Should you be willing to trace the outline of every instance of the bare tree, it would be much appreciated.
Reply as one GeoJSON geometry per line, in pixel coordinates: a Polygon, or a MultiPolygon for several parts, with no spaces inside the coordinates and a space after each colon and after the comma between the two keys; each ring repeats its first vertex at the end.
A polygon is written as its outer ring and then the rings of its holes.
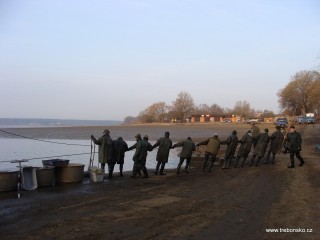
{"type": "Polygon", "coordinates": [[[173,105],[172,107],[178,119],[182,121],[186,121],[184,120],[191,115],[194,110],[194,103],[193,99],[189,93],[187,92],[180,92],[177,97],[175,101],[174,100],[173,105]]]}
{"type": "Polygon", "coordinates": [[[294,115],[298,115],[303,114],[306,112],[314,112],[315,108],[313,101],[311,98],[311,94],[315,86],[315,82],[319,77],[312,71],[300,71],[293,76],[291,81],[282,89],[278,93],[280,106],[284,111],[294,115]]]}
{"type": "Polygon", "coordinates": [[[167,116],[168,110],[168,106],[163,102],[157,102],[148,107],[143,111],[139,114],[138,118],[140,122],[145,122],[149,123],[154,122],[164,122],[167,116]]]}
{"type": "Polygon", "coordinates": [[[246,118],[250,117],[251,116],[253,111],[252,110],[249,103],[246,101],[237,101],[233,109],[233,114],[242,116],[246,118]]]}

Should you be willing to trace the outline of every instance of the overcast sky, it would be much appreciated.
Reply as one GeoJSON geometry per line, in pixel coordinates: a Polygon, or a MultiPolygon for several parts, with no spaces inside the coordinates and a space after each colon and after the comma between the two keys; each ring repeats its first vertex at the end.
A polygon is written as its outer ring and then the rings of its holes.
{"type": "Polygon", "coordinates": [[[92,0],[0,0],[0,117],[62,118],[73,119],[122,120],[129,115],[136,116],[147,107],[156,102],[163,101],[171,105],[180,91],[190,92],[196,104],[217,104],[222,107],[233,108],[237,101],[246,101],[257,110],[272,110],[279,113],[277,92],[287,84],[295,73],[302,70],[318,69],[320,54],[320,1],[316,0],[273,0],[92,0]]]}

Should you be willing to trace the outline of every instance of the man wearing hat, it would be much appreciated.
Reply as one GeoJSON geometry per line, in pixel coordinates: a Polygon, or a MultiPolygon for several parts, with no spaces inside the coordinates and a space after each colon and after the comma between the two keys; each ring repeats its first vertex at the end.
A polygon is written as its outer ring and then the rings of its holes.
{"type": "Polygon", "coordinates": [[[103,133],[103,137],[102,135],[98,140],[92,135],[91,136],[92,141],[97,145],[99,145],[99,163],[101,163],[101,167],[104,171],[105,168],[105,164],[107,163],[108,164],[109,176],[110,180],[112,177],[112,175],[115,162],[114,163],[113,156],[113,141],[110,136],[110,131],[107,129],[105,129],[103,133]]]}
{"type": "Polygon", "coordinates": [[[291,164],[288,168],[294,168],[294,154],[300,161],[300,162],[299,166],[303,166],[305,162],[304,161],[300,154],[301,149],[302,139],[300,133],[296,131],[295,126],[290,126],[289,132],[287,135],[287,140],[289,143],[290,160],[291,164]]]}
{"type": "Polygon", "coordinates": [[[144,173],[144,177],[142,178],[148,178],[148,174],[146,170],[146,169],[143,168],[144,163],[145,165],[147,154],[147,146],[145,142],[142,139],[140,134],[137,134],[135,137],[137,142],[136,145],[136,150],[133,156],[134,165],[133,172],[131,177],[135,178],[138,173],[139,173],[142,169],[144,173]]]}
{"type": "Polygon", "coordinates": [[[205,141],[199,143],[195,146],[206,145],[205,156],[205,157],[202,170],[203,172],[207,172],[205,171],[211,172],[213,167],[213,165],[216,159],[217,154],[220,148],[220,141],[216,132],[213,136],[205,141]],[[208,162],[210,156],[210,166],[208,162]]]}
{"type": "Polygon", "coordinates": [[[152,146],[154,150],[154,148],[159,147],[156,158],[157,163],[155,172],[155,175],[157,175],[159,170],[160,164],[161,166],[160,171],[160,175],[165,175],[164,171],[165,165],[168,161],[169,156],[169,152],[172,147],[172,142],[170,138],[169,139],[170,134],[169,132],[165,132],[165,136],[157,140],[157,142],[152,146]]]}
{"type": "Polygon", "coordinates": [[[178,143],[174,144],[172,148],[178,147],[182,147],[182,149],[180,155],[180,159],[179,163],[177,167],[177,172],[175,173],[179,174],[180,173],[180,169],[185,159],[186,159],[185,172],[188,173],[189,173],[189,169],[192,155],[192,153],[195,149],[195,145],[191,139],[191,137],[187,137],[187,139],[178,143]]]}
{"type": "Polygon", "coordinates": [[[265,164],[269,164],[270,158],[271,153],[272,153],[272,157],[271,164],[274,164],[275,162],[275,154],[279,152],[284,141],[284,136],[282,132],[281,133],[281,128],[280,126],[276,126],[276,131],[272,133],[272,134],[270,137],[270,144],[269,149],[267,153],[266,160],[264,163],[265,164]]]}

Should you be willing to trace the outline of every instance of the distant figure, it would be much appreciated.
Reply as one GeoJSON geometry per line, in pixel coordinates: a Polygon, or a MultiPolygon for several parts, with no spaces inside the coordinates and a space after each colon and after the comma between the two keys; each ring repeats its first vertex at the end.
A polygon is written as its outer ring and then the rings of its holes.
{"type": "Polygon", "coordinates": [[[294,168],[295,165],[294,160],[294,154],[300,161],[300,162],[299,166],[303,166],[305,162],[301,156],[300,153],[301,149],[302,139],[300,133],[295,131],[295,126],[290,126],[289,132],[287,135],[287,140],[289,143],[290,160],[291,164],[288,168],[294,168]]]}
{"type": "Polygon", "coordinates": [[[180,155],[180,159],[179,164],[178,164],[176,173],[178,174],[180,173],[180,169],[185,159],[186,159],[185,172],[188,173],[189,173],[190,164],[192,155],[192,153],[195,149],[195,145],[191,138],[192,137],[187,137],[187,139],[178,143],[174,144],[172,148],[178,147],[182,147],[182,149],[180,155]]]}
{"type": "MultiPolygon", "coordinates": [[[[133,157],[134,165],[134,166],[131,178],[136,178],[137,174],[143,169],[143,165],[145,164],[147,155],[147,144],[142,139],[140,134],[137,134],[135,137],[137,142],[136,145],[136,150],[133,157]]],[[[148,178],[148,174],[145,170],[144,172],[144,177],[142,178],[148,178]]]]}
{"type": "Polygon", "coordinates": [[[222,169],[226,169],[230,168],[231,163],[233,158],[239,141],[238,142],[237,132],[238,131],[234,130],[231,135],[230,135],[226,141],[222,141],[221,144],[227,144],[227,148],[225,154],[225,162],[223,167],[222,168],[222,169]]]}
{"type": "Polygon", "coordinates": [[[272,155],[271,164],[274,164],[275,162],[275,156],[277,152],[278,154],[281,149],[282,145],[284,142],[284,136],[282,132],[281,133],[281,128],[280,126],[276,126],[276,131],[272,133],[272,134],[270,137],[270,141],[269,148],[267,152],[266,160],[265,160],[264,164],[269,164],[270,160],[270,156],[272,152],[272,155]]]}
{"type": "Polygon", "coordinates": [[[125,155],[125,153],[128,149],[128,145],[127,144],[123,139],[124,138],[120,137],[118,139],[114,141],[114,146],[113,150],[114,160],[115,160],[118,165],[119,163],[120,176],[123,176],[123,167],[125,155]]]}
{"type": "Polygon", "coordinates": [[[256,146],[254,149],[254,151],[253,156],[252,156],[250,165],[253,165],[254,161],[256,157],[257,156],[258,156],[257,163],[256,161],[256,166],[258,166],[261,159],[265,154],[270,138],[268,134],[269,131],[268,128],[265,128],[264,133],[260,133],[258,137],[256,146]]]}
{"type": "MultiPolygon", "coordinates": [[[[244,167],[245,162],[251,150],[253,143],[252,133],[251,130],[248,130],[246,134],[244,134],[242,138],[239,142],[241,143],[240,147],[237,153],[236,162],[235,167],[237,167],[238,162],[240,158],[244,158],[243,159],[241,166],[244,167]]],[[[251,166],[253,165],[248,165],[251,166]]]]}
{"type": "Polygon", "coordinates": [[[165,132],[165,136],[157,140],[157,142],[153,145],[153,149],[159,146],[159,147],[156,158],[157,163],[155,172],[155,175],[157,175],[159,170],[160,164],[161,166],[160,171],[160,175],[167,175],[162,171],[164,171],[165,165],[168,162],[169,152],[172,147],[172,142],[169,137],[170,135],[170,133],[169,132],[165,132]]]}
{"type": "Polygon", "coordinates": [[[109,180],[110,178],[111,180],[115,162],[114,162],[113,158],[113,141],[110,136],[110,132],[108,129],[104,130],[103,135],[97,140],[92,134],[91,137],[92,141],[97,145],[99,145],[99,163],[101,163],[101,167],[104,171],[105,168],[105,164],[107,163],[108,165],[109,175],[109,180]]]}
{"type": "Polygon", "coordinates": [[[209,173],[210,172],[211,172],[215,161],[217,157],[217,154],[220,148],[220,141],[216,132],[213,136],[205,141],[199,143],[195,146],[206,145],[205,156],[205,157],[202,170],[204,172],[206,172],[207,169],[209,173]],[[210,156],[210,164],[208,164],[209,158],[210,156]]]}
{"type": "Polygon", "coordinates": [[[258,126],[257,127],[255,123],[252,123],[251,129],[252,135],[252,140],[253,146],[255,149],[257,142],[260,132],[260,128],[258,126]]]}

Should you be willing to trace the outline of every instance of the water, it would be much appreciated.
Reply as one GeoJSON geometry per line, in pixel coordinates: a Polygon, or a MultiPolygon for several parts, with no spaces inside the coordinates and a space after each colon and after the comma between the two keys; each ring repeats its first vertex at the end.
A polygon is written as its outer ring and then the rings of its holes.
{"type": "MultiPolygon", "coordinates": [[[[42,160],[53,159],[57,158],[64,159],[68,159],[70,163],[78,163],[85,164],[85,170],[87,170],[90,158],[90,140],[60,140],[51,139],[49,141],[70,144],[74,144],[89,145],[87,146],[77,146],[57,144],[36,141],[28,139],[0,139],[0,170],[7,169],[17,169],[17,163],[8,162],[14,160],[31,159],[27,162],[23,162],[22,165],[38,167],[42,167],[42,160]],[[75,156],[61,156],[64,155],[72,155],[74,154],[82,154],[75,156]]],[[[169,160],[165,168],[171,169],[176,168],[179,160],[177,156],[181,149],[171,149],[169,156],[169,160]]],[[[133,163],[132,158],[135,151],[134,150],[126,152],[125,156],[124,171],[131,171],[133,167],[133,163]]],[[[156,155],[158,148],[148,153],[146,168],[150,169],[155,168],[156,164],[156,155]]],[[[98,166],[98,154],[96,153],[94,160],[94,166],[98,166]]],[[[126,141],[129,147],[136,143],[133,141],[126,141]]],[[[119,172],[119,165],[115,165],[115,172],[119,172]]],[[[96,146],[96,151],[98,151],[98,146],[96,146]]],[[[154,141],[149,143],[154,144],[154,141]]]]}

